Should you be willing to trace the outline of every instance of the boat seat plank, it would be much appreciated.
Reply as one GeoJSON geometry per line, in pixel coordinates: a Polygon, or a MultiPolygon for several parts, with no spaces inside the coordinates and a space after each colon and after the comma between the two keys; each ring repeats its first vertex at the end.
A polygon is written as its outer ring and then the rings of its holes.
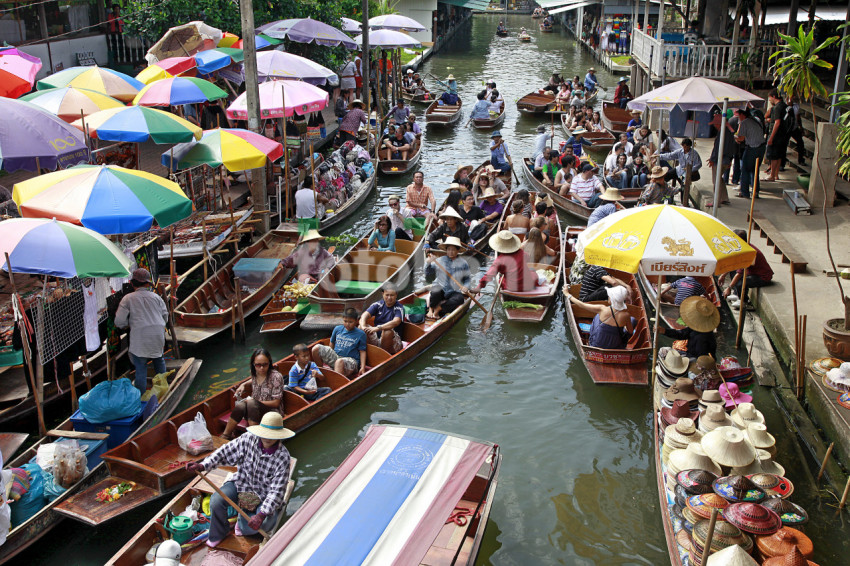
{"type": "MultiPolygon", "coordinates": [[[[143,460],[143,464],[155,470],[160,474],[168,472],[172,463],[180,461],[200,461],[210,454],[207,452],[194,456],[183,450],[176,445],[166,445],[143,460]]],[[[227,441],[217,436],[212,436],[215,450],[227,442],[227,441]]]]}
{"type": "Polygon", "coordinates": [[[47,431],[47,435],[53,437],[78,439],[99,440],[103,440],[109,437],[109,433],[97,433],[83,432],[71,430],[58,430],[55,429],[47,431]]]}
{"type": "Polygon", "coordinates": [[[160,496],[160,493],[150,487],[138,484],[129,492],[117,500],[109,503],[102,503],[96,499],[97,493],[104,489],[125,481],[119,477],[110,476],[105,479],[82,491],[72,496],[55,507],[55,511],[90,525],[98,525],[126,512],[147,503],[160,496]]]}
{"type": "Polygon", "coordinates": [[[338,280],[335,284],[336,292],[342,294],[351,294],[366,295],[380,288],[384,281],[368,281],[346,280],[338,280]]]}

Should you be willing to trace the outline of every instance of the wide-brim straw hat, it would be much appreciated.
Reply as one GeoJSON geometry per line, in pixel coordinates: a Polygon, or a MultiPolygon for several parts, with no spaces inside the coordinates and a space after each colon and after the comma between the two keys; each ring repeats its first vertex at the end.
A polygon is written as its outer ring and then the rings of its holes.
{"type": "Polygon", "coordinates": [[[710,389],[702,391],[701,397],[699,401],[699,405],[702,411],[705,411],[709,406],[716,405],[721,407],[725,407],[725,403],[721,397],[718,390],[710,389]]]}
{"type": "Polygon", "coordinates": [[[734,503],[729,505],[723,509],[723,518],[743,531],[757,535],[769,535],[777,532],[782,526],[779,516],[774,512],[756,503],[742,502],[744,503],[734,503]]]}
{"type": "Polygon", "coordinates": [[[684,300],[680,306],[680,315],[682,319],[689,328],[698,332],[709,332],[715,330],[719,324],[720,320],[720,314],[717,308],[711,301],[704,297],[698,296],[691,296],[684,300]]]}
{"type": "MultiPolygon", "coordinates": [[[[734,545],[739,546],[746,550],[752,550],[753,542],[750,536],[744,533],[737,527],[723,520],[716,521],[714,533],[710,545],[710,552],[714,553],[734,545]]],[[[710,520],[704,518],[693,525],[692,534],[692,538],[694,546],[697,550],[702,551],[707,542],[710,520]]],[[[695,565],[700,563],[694,561],[695,565]]]]}
{"type": "Polygon", "coordinates": [[[502,230],[489,238],[488,242],[490,247],[497,253],[509,254],[514,253],[520,249],[521,245],[520,239],[514,234],[507,230],[502,230]]]}
{"type": "Polygon", "coordinates": [[[668,466],[673,469],[676,473],[686,470],[704,470],[718,476],[722,473],[721,467],[708,457],[701,445],[697,443],[691,443],[684,449],[680,449],[672,451],[669,457],[668,466]]]}
{"type": "Polygon", "coordinates": [[[664,398],[671,403],[678,399],[684,399],[688,401],[697,401],[699,397],[695,390],[693,380],[684,377],[676,379],[676,381],[664,394],[664,398]]]}
{"type": "Polygon", "coordinates": [[[703,434],[697,430],[693,420],[687,417],[678,419],[675,424],[668,425],[665,429],[664,436],[664,444],[675,449],[681,449],[692,443],[697,443],[701,441],[703,434]]]}
{"type": "Polygon", "coordinates": [[[772,557],[763,562],[763,566],[820,566],[811,560],[807,560],[798,547],[794,546],[789,553],[772,557]]]}
{"type": "Polygon", "coordinates": [[[770,453],[765,450],[760,449],[756,449],[756,457],[750,464],[742,466],[737,466],[732,468],[732,474],[743,475],[754,475],[760,473],[764,473],[776,475],[781,477],[785,475],[786,469],[781,465],[774,461],[770,453]]]}
{"type": "Polygon", "coordinates": [[[351,108],[355,106],[356,105],[360,105],[361,109],[365,106],[363,101],[359,99],[353,99],[349,104],[349,108],[351,108]]]}
{"type": "Polygon", "coordinates": [[[449,193],[454,190],[457,190],[462,192],[466,190],[466,187],[456,182],[454,182],[450,184],[448,188],[444,190],[444,193],[449,193]]]}
{"type": "Polygon", "coordinates": [[[755,423],[764,424],[764,417],[762,413],[756,409],[752,403],[740,403],[731,413],[731,417],[736,426],[741,429],[745,429],[749,425],[755,423]]]}
{"type": "Polygon", "coordinates": [[[611,202],[615,202],[620,201],[624,199],[619,190],[619,189],[612,187],[608,187],[604,192],[599,195],[599,199],[611,202]]]}
{"type": "Polygon", "coordinates": [[[706,566],[759,566],[757,561],[750,556],[741,546],[736,545],[732,545],[709,556],[706,562],[706,566]]]}
{"type": "Polygon", "coordinates": [[[585,128],[581,127],[579,127],[571,131],[572,135],[579,135],[584,134],[588,132],[585,128]]]}
{"type": "Polygon", "coordinates": [[[590,67],[589,69],[588,67],[588,72],[596,72],[595,68],[594,67],[590,67]]]}
{"type": "Polygon", "coordinates": [[[757,473],[746,476],[750,479],[757,485],[768,492],[769,495],[779,497],[785,499],[789,497],[794,491],[793,483],[785,477],[769,473],[757,473]]]}
{"type": "Polygon", "coordinates": [[[652,168],[650,176],[653,179],[662,178],[666,175],[668,171],[667,167],[656,166],[652,168]]]}
{"type": "Polygon", "coordinates": [[[737,384],[733,382],[731,383],[721,383],[718,389],[718,393],[723,400],[726,408],[731,409],[743,403],[751,403],[753,399],[753,396],[741,392],[737,384]]]}
{"type": "Polygon", "coordinates": [[[661,362],[662,365],[669,375],[677,377],[682,377],[686,375],[688,371],[689,362],[688,358],[684,357],[675,350],[671,349],[661,362]]]}
{"type": "Polygon", "coordinates": [[[453,74],[449,74],[447,77],[447,80],[455,80],[455,78],[453,74]]]}
{"type": "Polygon", "coordinates": [[[268,411],[262,418],[260,424],[247,427],[247,431],[261,438],[269,440],[284,440],[295,436],[296,433],[284,427],[282,416],[276,411],[268,411]]]}
{"type": "Polygon", "coordinates": [[[633,116],[641,116],[641,111],[637,110],[633,110],[629,113],[633,116]]]}
{"type": "Polygon", "coordinates": [[[494,197],[498,196],[492,187],[487,187],[481,196],[481,198],[485,198],[494,197]]]}
{"type": "Polygon", "coordinates": [[[455,218],[462,221],[463,219],[461,215],[452,207],[448,206],[439,216],[441,218],[455,218]]]}
{"type": "Polygon", "coordinates": [[[770,453],[771,449],[775,448],[776,440],[774,436],[767,432],[767,427],[761,423],[753,423],[748,425],[747,430],[748,440],[758,449],[764,450],[770,453]]]}
{"type": "Polygon", "coordinates": [[[471,165],[467,165],[459,164],[457,167],[455,175],[456,177],[461,171],[466,170],[468,174],[471,173],[474,168],[475,167],[471,165]]]}
{"type": "Polygon", "coordinates": [[[777,497],[771,497],[761,502],[761,504],[777,513],[785,526],[790,526],[801,525],[807,523],[809,519],[808,513],[800,506],[786,499],[782,499],[777,497]]]}
{"type": "Polygon", "coordinates": [[[463,249],[463,244],[460,239],[454,236],[448,236],[440,245],[439,243],[439,248],[445,251],[448,246],[454,246],[459,249],[463,249]]]}
{"type": "Polygon", "coordinates": [[[721,405],[710,405],[702,414],[699,421],[700,425],[700,430],[707,433],[721,427],[731,427],[735,425],[721,405]]]}
{"type": "Polygon", "coordinates": [[[709,432],[702,438],[702,446],[706,454],[719,465],[730,467],[741,467],[749,465],[756,457],[756,449],[747,441],[743,432],[735,427],[723,426],[709,432]]]}
{"type": "Polygon", "coordinates": [[[326,238],[320,234],[317,229],[311,229],[301,238],[301,243],[305,243],[311,241],[316,241],[316,240],[320,241],[326,238]]]}

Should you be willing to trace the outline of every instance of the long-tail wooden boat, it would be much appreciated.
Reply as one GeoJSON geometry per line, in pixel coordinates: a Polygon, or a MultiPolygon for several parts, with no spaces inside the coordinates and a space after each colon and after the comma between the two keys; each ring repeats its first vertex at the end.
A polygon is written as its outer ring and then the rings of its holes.
{"type": "Polygon", "coordinates": [[[460,119],[462,115],[462,100],[458,97],[458,103],[454,105],[439,104],[439,100],[434,100],[426,110],[425,115],[426,125],[449,126],[456,124],[460,119]]]}
{"type": "Polygon", "coordinates": [[[690,549],[680,545],[676,536],[678,531],[674,529],[674,524],[680,525],[680,531],[684,530],[681,520],[675,518],[672,514],[672,508],[675,504],[675,492],[667,490],[666,469],[662,462],[661,453],[661,447],[663,443],[663,438],[660,434],[659,415],[659,405],[654,400],[653,423],[653,441],[656,475],[660,506],[660,510],[671,566],[681,566],[690,565],[689,554],[690,549]]]}
{"type": "MultiPolygon", "coordinates": [[[[588,131],[582,136],[592,142],[591,149],[595,151],[610,151],[618,139],[607,130],[600,132],[596,132],[588,131]]],[[[568,126],[569,119],[569,115],[563,114],[561,117],[561,124],[564,135],[568,138],[572,135],[571,130],[568,126]]]]}
{"type": "MultiPolygon", "coordinates": [[[[377,183],[377,166],[378,160],[372,158],[373,172],[354,194],[350,195],[349,198],[336,209],[331,211],[326,211],[325,217],[321,219],[319,229],[323,231],[332,227],[338,224],[353,214],[366,200],[375,188],[377,183]]],[[[283,224],[277,229],[285,231],[285,224],[283,224]]]]}
{"type": "MultiPolygon", "coordinates": [[[[197,478],[184,488],[149,521],[114,555],[106,562],[107,566],[137,566],[146,563],[146,555],[153,545],[173,538],[163,525],[163,520],[169,512],[176,516],[190,506],[194,498],[210,496],[216,492],[209,484],[208,480],[220,488],[227,480],[228,474],[237,469],[230,467],[220,467],[205,474],[206,479],[197,478]]],[[[263,538],[259,535],[238,537],[230,532],[227,537],[217,545],[216,550],[230,553],[246,561],[256,554],[260,547],[263,538]]],[[[206,538],[199,536],[183,545],[181,564],[201,564],[210,549],[205,543],[206,538]]],[[[290,462],[289,480],[286,489],[282,508],[278,517],[277,529],[284,519],[286,508],[293,492],[295,483],[292,477],[298,460],[293,457],[290,462]]]]}
{"type": "MultiPolygon", "coordinates": [[[[648,373],[647,366],[652,346],[649,323],[637,283],[633,274],[609,269],[609,273],[625,282],[631,291],[631,302],[626,304],[630,315],[637,321],[634,327],[634,332],[625,349],[605,349],[587,346],[588,333],[594,314],[574,304],[565,297],[564,303],[570,328],[577,348],[581,351],[582,359],[595,384],[630,385],[644,386],[648,384],[648,373]]],[[[565,269],[569,269],[575,259],[575,252],[567,251],[564,245],[564,261],[565,269]]],[[[578,298],[581,285],[567,285],[568,292],[578,298]]]]}
{"type": "MultiPolygon", "coordinates": [[[[416,138],[412,152],[408,154],[408,160],[396,159],[385,160],[379,157],[377,167],[378,171],[384,175],[402,175],[411,171],[417,166],[422,154],[422,138],[420,133],[416,138]]],[[[378,145],[379,151],[379,155],[384,152],[383,141],[388,138],[384,135],[380,140],[378,145]]]]}
{"type": "Polygon", "coordinates": [[[555,97],[553,93],[549,92],[540,93],[539,91],[535,90],[521,97],[517,102],[517,109],[521,112],[529,114],[541,114],[545,112],[554,101],[555,97]]]}
{"type": "MultiPolygon", "coordinates": [[[[564,270],[564,254],[560,252],[564,245],[563,236],[560,227],[560,219],[557,223],[558,227],[557,236],[551,234],[550,241],[553,245],[549,245],[556,253],[555,257],[550,257],[551,263],[540,262],[536,263],[527,262],[527,266],[533,271],[544,270],[550,270],[555,272],[555,278],[548,284],[536,287],[531,291],[519,292],[509,291],[503,288],[500,295],[500,300],[508,320],[531,322],[541,322],[545,317],[555,302],[564,270]],[[538,305],[542,308],[509,308],[504,304],[508,301],[538,305]]],[[[517,235],[521,240],[525,240],[525,235],[517,235]]],[[[500,224],[500,231],[504,225],[500,224]]],[[[550,256],[544,256],[544,260],[550,256]]]]}
{"type": "Polygon", "coordinates": [[[510,32],[506,29],[502,30],[498,29],[496,31],[496,35],[499,37],[508,37],[509,33],[510,32]]]}
{"type": "MultiPolygon", "coordinates": [[[[669,328],[676,329],[681,329],[686,326],[679,322],[680,316],[680,310],[679,306],[669,302],[661,301],[659,305],[661,313],[661,319],[669,328]]],[[[654,309],[656,298],[656,277],[652,277],[652,282],[641,267],[638,272],[638,280],[648,299],[647,303],[649,307],[654,309]]],[[[706,296],[720,311],[722,305],[713,276],[697,276],[693,277],[706,289],[706,296]]],[[[669,279],[665,276],[661,276],[661,284],[667,283],[669,279]]]]}
{"type": "Polygon", "coordinates": [[[316,563],[330,564],[361,563],[368,556],[376,564],[471,565],[476,562],[497,486],[502,456],[498,445],[431,430],[389,425],[372,425],[359,444],[321,486],[251,560],[249,566],[316,563]],[[452,519],[462,513],[469,521],[452,519]],[[366,480],[355,482],[349,480],[366,475],[366,480]],[[352,501],[351,505],[339,506],[339,501],[352,501]]]}
{"type": "MultiPolygon", "coordinates": [[[[237,304],[234,282],[234,268],[240,260],[253,258],[282,259],[290,255],[297,245],[298,233],[276,230],[268,233],[259,240],[239,252],[226,264],[214,273],[174,309],[174,323],[176,336],[180,342],[191,343],[199,343],[230,327],[234,318],[239,318],[239,313],[233,312],[237,304]]],[[[260,309],[292,274],[294,270],[284,268],[278,264],[270,277],[257,288],[242,291],[240,313],[245,317],[260,309]]]]}
{"type": "MultiPolygon", "coordinates": [[[[96,485],[107,475],[106,464],[102,461],[93,465],[85,476],[56,499],[46,505],[29,519],[11,529],[4,544],[0,546],[0,564],[5,564],[39,539],[63,519],[64,515],[59,512],[59,508],[91,486],[96,485]]],[[[176,408],[197,374],[202,361],[191,358],[184,361],[180,359],[181,366],[172,376],[168,392],[137,429],[130,438],[154,427],[168,417],[176,408]]],[[[109,433],[86,433],[74,431],[71,420],[67,419],[16,458],[7,463],[7,467],[19,467],[35,459],[39,447],[63,438],[91,440],[105,440],[109,433]]]]}
{"type": "Polygon", "coordinates": [[[612,133],[616,136],[622,133],[626,133],[629,121],[632,120],[631,111],[621,108],[615,104],[603,101],[602,105],[601,114],[603,125],[612,133]]]}
{"type": "Polygon", "coordinates": [[[503,103],[501,107],[501,112],[497,117],[484,119],[472,119],[473,126],[477,129],[488,130],[494,129],[501,126],[504,123],[506,111],[506,104],[503,103]]]}
{"type": "Polygon", "coordinates": [[[554,31],[554,26],[550,24],[548,25],[541,23],[540,25],[539,23],[539,28],[540,32],[545,33],[553,33],[554,31]]]}
{"type": "Polygon", "coordinates": [[[420,104],[430,104],[433,99],[431,92],[428,90],[418,89],[416,93],[411,93],[403,89],[402,90],[402,97],[406,102],[420,104]]]}

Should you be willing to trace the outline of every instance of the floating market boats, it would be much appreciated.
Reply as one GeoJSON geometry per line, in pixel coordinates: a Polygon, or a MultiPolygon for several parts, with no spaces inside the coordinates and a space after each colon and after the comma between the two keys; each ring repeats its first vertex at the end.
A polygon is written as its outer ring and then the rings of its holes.
{"type": "MultiPolygon", "coordinates": [[[[661,319],[669,328],[676,329],[681,329],[686,326],[680,322],[679,306],[673,303],[661,301],[659,305],[661,313],[661,319]]],[[[720,295],[717,290],[714,278],[713,276],[696,276],[695,278],[706,290],[705,297],[709,299],[717,308],[722,310],[721,305],[720,295]]],[[[656,300],[656,289],[657,281],[651,282],[649,276],[648,277],[641,267],[638,272],[638,280],[647,297],[649,305],[654,308],[656,300]]],[[[667,276],[661,276],[661,285],[669,282],[667,276]]],[[[658,278],[652,277],[653,280],[658,278]]]]}
{"type": "MultiPolygon", "coordinates": [[[[381,174],[393,176],[406,174],[417,166],[422,154],[422,139],[421,134],[418,134],[411,150],[408,155],[408,159],[392,159],[388,160],[382,159],[378,159],[377,169],[381,174]]],[[[384,141],[388,139],[386,136],[382,136],[378,144],[379,155],[384,151],[384,141]]]]}
{"type": "Polygon", "coordinates": [[[555,97],[553,93],[549,92],[540,93],[539,91],[535,90],[521,97],[517,102],[517,109],[521,112],[529,114],[543,114],[554,101],[555,97]]]}
{"type": "Polygon", "coordinates": [[[603,101],[601,115],[603,125],[615,136],[626,132],[629,122],[632,118],[630,110],[620,108],[618,105],[603,101]]]}
{"type": "MultiPolygon", "coordinates": [[[[595,151],[610,151],[617,140],[617,138],[607,130],[600,132],[595,132],[589,131],[583,134],[583,138],[587,139],[592,142],[591,148],[595,151]]],[[[568,128],[568,122],[570,118],[568,114],[562,114],[561,119],[562,130],[568,139],[572,134],[570,128],[568,128]]]]}
{"type": "Polygon", "coordinates": [[[477,129],[486,130],[491,130],[501,126],[504,122],[506,113],[506,105],[502,103],[499,116],[483,119],[472,119],[473,126],[477,129]]]}
{"type": "Polygon", "coordinates": [[[440,104],[440,101],[434,100],[426,110],[425,115],[426,125],[445,126],[450,126],[456,124],[460,119],[462,115],[462,101],[459,97],[457,105],[440,104]]]}

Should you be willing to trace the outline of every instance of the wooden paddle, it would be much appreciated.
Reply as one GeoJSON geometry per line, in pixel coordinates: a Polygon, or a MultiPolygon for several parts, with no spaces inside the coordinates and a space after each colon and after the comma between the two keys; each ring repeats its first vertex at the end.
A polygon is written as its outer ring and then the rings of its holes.
{"type": "Polygon", "coordinates": [[[507,156],[508,160],[508,161],[511,166],[511,170],[513,174],[517,184],[517,185],[521,184],[517,174],[513,164],[512,159],[510,155],[507,156]]]}
{"type": "Polygon", "coordinates": [[[497,280],[496,284],[497,286],[497,290],[495,294],[491,303],[490,309],[488,310],[479,327],[482,332],[486,332],[490,327],[492,323],[493,314],[493,310],[495,305],[498,301],[501,293],[502,287],[502,281],[503,277],[501,275],[497,280]]]}
{"type": "MultiPolygon", "coordinates": [[[[442,271],[443,271],[452,282],[460,288],[464,287],[441,265],[435,260],[433,263],[442,271]]],[[[483,312],[487,313],[487,309],[470,293],[466,293],[471,299],[483,312]]]]}
{"type": "MultiPolygon", "coordinates": [[[[200,470],[196,470],[196,473],[209,485],[231,506],[247,521],[251,521],[251,517],[244,511],[230,498],[212,481],[200,470]]],[[[263,545],[269,539],[269,535],[262,528],[257,530],[263,537],[263,545]]]]}

